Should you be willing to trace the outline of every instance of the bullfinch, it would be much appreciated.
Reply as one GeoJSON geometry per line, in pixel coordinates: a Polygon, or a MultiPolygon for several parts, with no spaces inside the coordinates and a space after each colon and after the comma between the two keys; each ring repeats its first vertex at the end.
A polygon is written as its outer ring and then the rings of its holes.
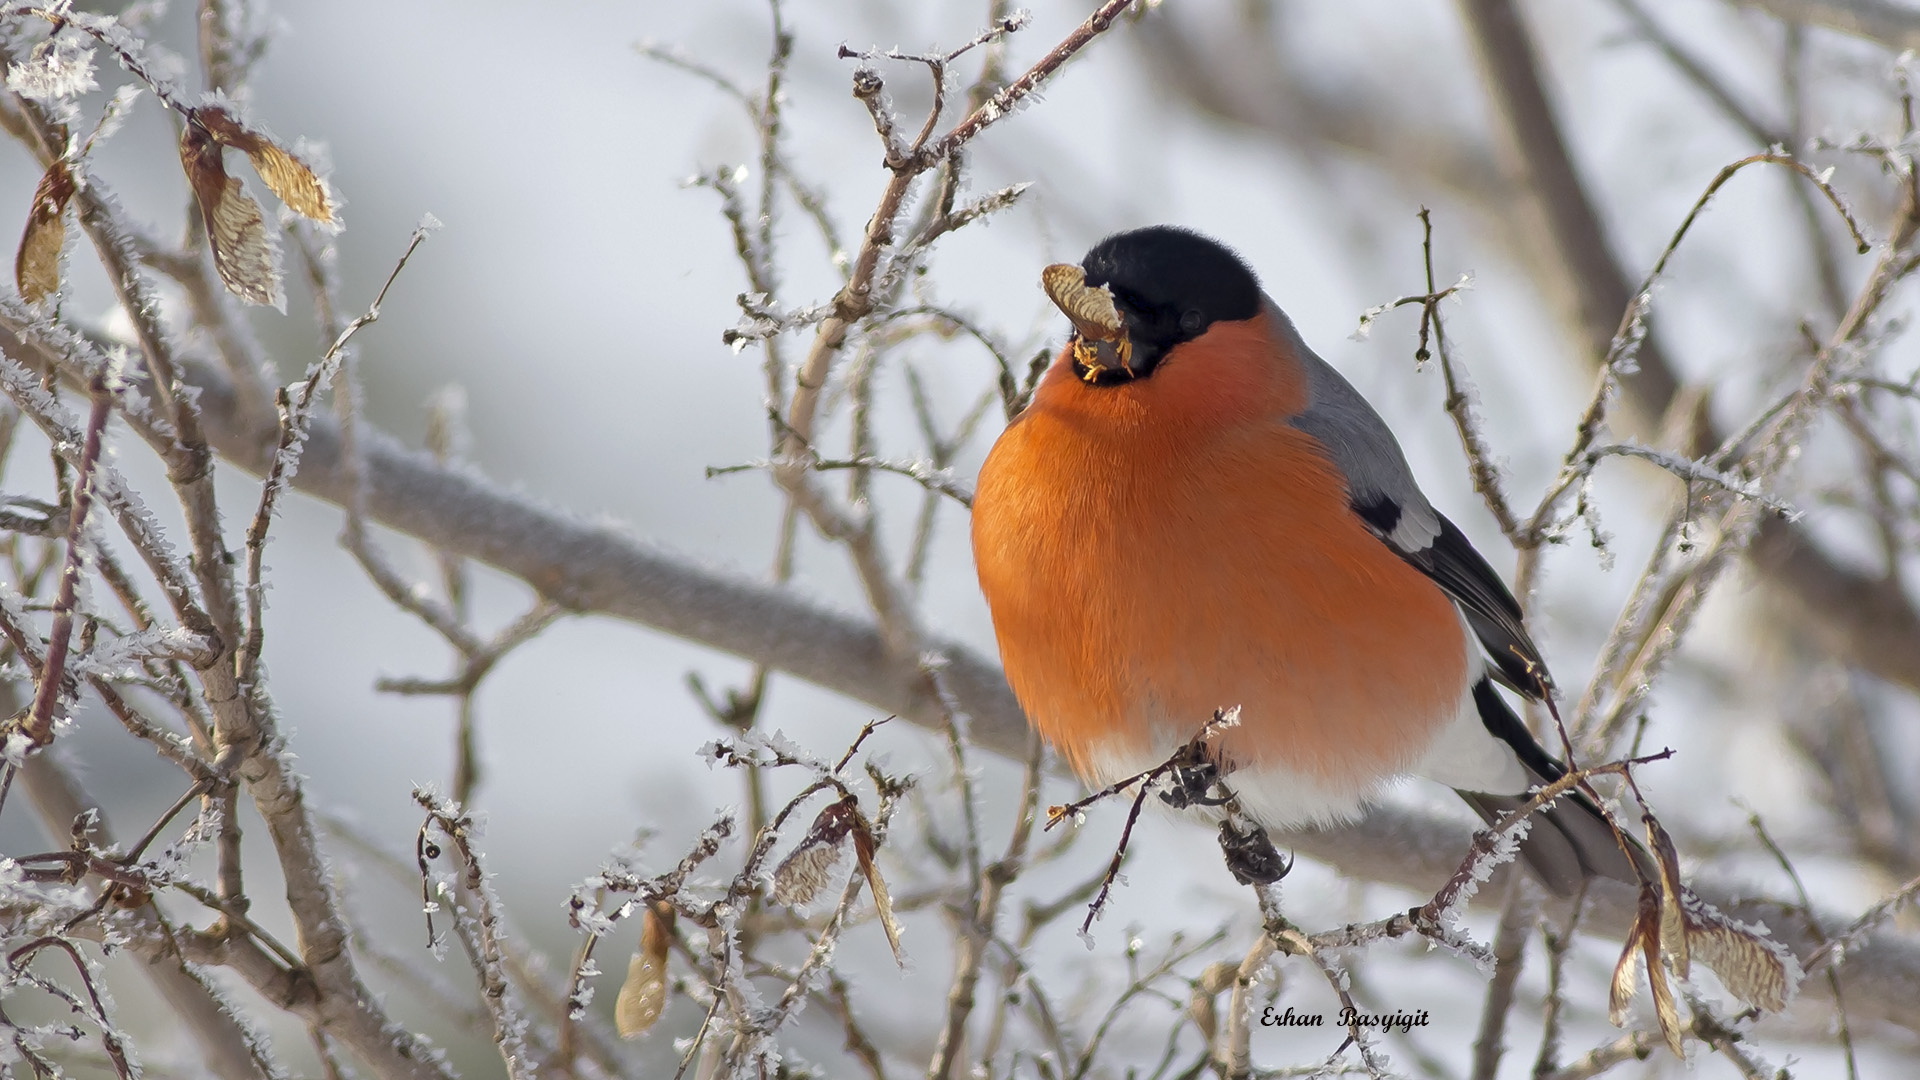
{"type": "MultiPolygon", "coordinates": [[[[1278,831],[1351,820],[1386,783],[1409,774],[1449,785],[1488,821],[1525,803],[1528,790],[1566,774],[1520,721],[1496,684],[1538,700],[1554,688],[1512,593],[1461,531],[1422,496],[1396,438],[1359,392],[1308,347],[1241,258],[1217,241],[1176,227],[1157,226],[1119,233],[1096,244],[1080,264],[1047,267],[1042,283],[1073,324],[1073,334],[986,458],[974,496],[971,545],[1008,680],[1030,720],[1084,781],[1099,787],[1155,767],[1191,740],[1217,708],[1239,705],[1240,722],[1209,739],[1210,766],[1255,823],[1278,831]]],[[[1568,895],[1596,876],[1637,883],[1645,852],[1623,842],[1590,801],[1574,793],[1535,815],[1520,854],[1550,890],[1568,895]]]]}

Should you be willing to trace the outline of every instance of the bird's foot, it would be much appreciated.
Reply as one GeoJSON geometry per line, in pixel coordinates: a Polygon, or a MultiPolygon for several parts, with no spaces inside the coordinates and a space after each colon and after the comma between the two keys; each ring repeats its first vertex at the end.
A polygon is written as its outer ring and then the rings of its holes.
{"type": "Polygon", "coordinates": [[[1231,800],[1231,794],[1215,795],[1211,793],[1220,780],[1220,771],[1213,763],[1202,759],[1188,764],[1177,765],[1166,774],[1168,787],[1159,793],[1161,800],[1176,811],[1195,806],[1220,806],[1231,800]]]}
{"type": "Polygon", "coordinates": [[[1219,841],[1227,867],[1237,881],[1244,885],[1269,885],[1285,877],[1291,871],[1292,861],[1279,852],[1264,829],[1256,825],[1245,832],[1240,832],[1230,820],[1220,825],[1219,841]]]}

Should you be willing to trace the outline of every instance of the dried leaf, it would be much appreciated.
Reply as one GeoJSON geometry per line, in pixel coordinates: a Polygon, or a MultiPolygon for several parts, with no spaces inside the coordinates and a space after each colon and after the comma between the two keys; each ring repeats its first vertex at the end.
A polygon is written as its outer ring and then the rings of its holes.
{"type": "Polygon", "coordinates": [[[1188,1014],[1203,1035],[1206,1045],[1213,1045],[1217,1034],[1218,1020],[1217,996],[1233,986],[1238,976],[1240,963],[1232,961],[1218,961],[1208,966],[1194,985],[1188,1002],[1188,1014]]]}
{"type": "Polygon", "coordinates": [[[1626,936],[1625,945],[1612,977],[1609,998],[1609,1021],[1616,1027],[1623,1027],[1627,1024],[1629,1010],[1637,988],[1637,974],[1641,956],[1641,937],[1644,930],[1643,920],[1637,918],[1626,936]]]}
{"type": "Polygon", "coordinates": [[[623,1039],[635,1039],[649,1030],[663,1012],[666,995],[665,967],[640,950],[636,951],[631,958],[628,972],[615,1001],[615,1028],[623,1039]]]}
{"type": "Polygon", "coordinates": [[[1637,983],[1637,972],[1643,960],[1654,1003],[1657,1020],[1666,1043],[1675,1055],[1684,1058],[1681,1028],[1676,1003],[1661,958],[1662,902],[1651,885],[1642,885],[1637,914],[1612,977],[1609,998],[1609,1020],[1617,1027],[1625,1026],[1637,983]]]}
{"type": "Polygon", "coordinates": [[[833,877],[833,872],[845,855],[847,838],[853,830],[858,817],[857,810],[849,800],[844,799],[823,809],[800,842],[774,871],[772,897],[774,902],[793,907],[803,907],[813,902],[833,877]]]}
{"type": "Polygon", "coordinates": [[[802,909],[813,903],[831,879],[844,854],[844,847],[826,844],[812,844],[798,848],[787,857],[774,872],[772,898],[775,903],[802,909]]]}
{"type": "Polygon", "coordinates": [[[630,962],[628,974],[616,998],[615,1009],[616,1030],[623,1039],[634,1039],[648,1031],[663,1013],[667,995],[668,949],[671,942],[675,913],[671,905],[656,902],[650,905],[643,918],[641,943],[630,962]]]}
{"type": "Polygon", "coordinates": [[[1659,948],[1656,926],[1657,912],[1649,912],[1643,899],[1642,913],[1639,920],[1646,927],[1639,934],[1646,962],[1648,979],[1655,1007],[1657,1021],[1669,1049],[1683,1060],[1685,1056],[1680,1023],[1677,1008],[1664,966],[1660,963],[1659,948]]]}
{"type": "Polygon", "coordinates": [[[335,225],[335,214],[331,196],[325,184],[310,167],[271,139],[242,125],[226,110],[218,106],[202,106],[189,111],[189,127],[200,127],[215,144],[237,148],[247,154],[256,171],[271,190],[293,211],[321,224],[335,225]]]}
{"type": "Polygon", "coordinates": [[[852,832],[854,847],[860,870],[864,874],[875,903],[876,911],[897,964],[904,968],[905,959],[900,942],[900,928],[893,912],[890,895],[874,858],[875,844],[870,828],[865,820],[855,812],[852,832]]]}
{"type": "Polygon", "coordinates": [[[1765,928],[1745,925],[1730,919],[1692,895],[1686,893],[1684,907],[1685,926],[1693,954],[1715,974],[1729,991],[1748,1004],[1775,1013],[1785,1009],[1804,974],[1799,964],[1789,951],[1765,934],[1765,928]]]}
{"type": "Polygon", "coordinates": [[[210,138],[222,145],[234,146],[246,151],[259,137],[240,124],[227,109],[217,105],[205,105],[188,110],[188,123],[204,130],[210,138]]]}
{"type": "Polygon", "coordinates": [[[250,160],[263,181],[291,209],[310,220],[330,225],[335,221],[332,201],[325,185],[309,167],[277,144],[263,140],[260,150],[248,152],[250,160]]]}
{"type": "Polygon", "coordinates": [[[258,204],[246,194],[239,180],[226,174],[221,146],[201,125],[189,122],[182,137],[181,155],[190,185],[199,204],[219,275],[230,291],[251,303],[283,308],[277,247],[267,230],[258,204]]]}
{"type": "Polygon", "coordinates": [[[60,263],[66,236],[66,208],[76,189],[74,180],[64,160],[56,160],[40,180],[16,257],[16,281],[20,294],[27,302],[36,304],[57,293],[60,287],[60,263]]]}
{"type": "Polygon", "coordinates": [[[239,178],[228,178],[217,200],[210,206],[202,203],[217,268],[222,279],[231,291],[252,303],[280,308],[285,304],[281,294],[278,252],[266,229],[260,207],[243,189],[239,178]]]}
{"type": "Polygon", "coordinates": [[[1677,851],[1670,836],[1651,814],[1643,814],[1643,823],[1659,868],[1660,908],[1659,943],[1676,975],[1683,980],[1689,978],[1691,960],[1688,936],[1685,931],[1681,899],[1683,895],[1679,872],[1677,851]]]}

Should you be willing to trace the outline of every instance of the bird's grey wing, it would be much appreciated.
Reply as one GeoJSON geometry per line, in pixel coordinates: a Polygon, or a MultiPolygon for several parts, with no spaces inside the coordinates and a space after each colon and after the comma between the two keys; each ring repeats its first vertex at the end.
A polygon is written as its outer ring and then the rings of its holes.
{"type": "Polygon", "coordinates": [[[1288,422],[1320,443],[1347,479],[1351,508],[1377,537],[1403,559],[1427,575],[1456,602],[1494,664],[1496,677],[1518,692],[1541,699],[1552,686],[1539,651],[1524,626],[1521,609],[1504,582],[1455,525],[1433,508],[1418,488],[1399,445],[1386,424],[1351,384],[1306,346],[1286,316],[1269,301],[1266,312],[1282,345],[1292,348],[1305,375],[1308,404],[1288,422]]]}

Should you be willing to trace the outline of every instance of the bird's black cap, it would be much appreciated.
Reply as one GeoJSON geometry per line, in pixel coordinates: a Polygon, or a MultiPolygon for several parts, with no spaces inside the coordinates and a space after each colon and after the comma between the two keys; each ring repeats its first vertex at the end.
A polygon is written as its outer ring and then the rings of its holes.
{"type": "Polygon", "coordinates": [[[1209,237],[1177,226],[1159,225],[1113,234],[1091,249],[1081,263],[1089,285],[1108,287],[1123,318],[1135,353],[1134,374],[1145,374],[1168,349],[1202,335],[1214,322],[1246,320],[1260,313],[1263,294],[1255,274],[1236,253],[1209,237]]]}

